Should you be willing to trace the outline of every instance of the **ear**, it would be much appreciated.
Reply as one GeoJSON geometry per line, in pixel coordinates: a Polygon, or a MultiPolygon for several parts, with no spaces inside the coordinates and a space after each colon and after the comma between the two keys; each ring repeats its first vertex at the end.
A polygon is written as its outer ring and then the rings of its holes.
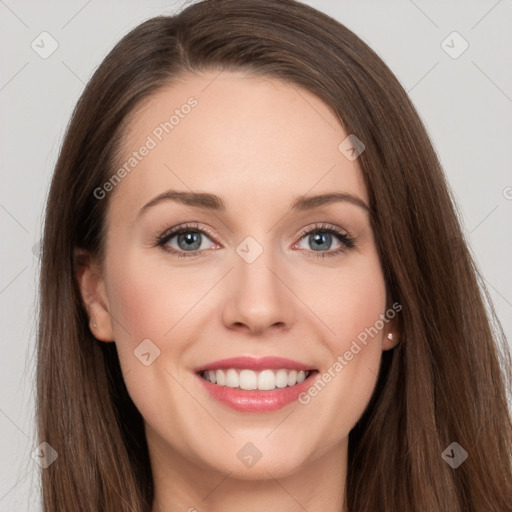
{"type": "Polygon", "coordinates": [[[400,339],[401,334],[400,323],[397,317],[394,318],[388,321],[383,329],[382,351],[387,350],[394,348],[398,343],[400,339]]]}
{"type": "Polygon", "coordinates": [[[75,248],[75,274],[85,308],[90,319],[89,324],[92,334],[99,340],[107,342],[114,341],[114,335],[112,321],[109,311],[109,304],[104,281],[101,270],[94,257],[92,257],[88,251],[80,248],[75,248]]]}

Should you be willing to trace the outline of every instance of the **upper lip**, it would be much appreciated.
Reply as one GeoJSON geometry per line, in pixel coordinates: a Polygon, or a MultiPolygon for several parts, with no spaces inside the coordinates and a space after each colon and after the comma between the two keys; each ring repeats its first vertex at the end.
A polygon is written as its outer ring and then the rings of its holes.
{"type": "Polygon", "coordinates": [[[313,369],[311,366],[291,359],[279,357],[263,357],[242,356],[219,360],[199,366],[194,370],[197,372],[208,370],[227,369],[231,368],[242,369],[249,369],[257,371],[268,369],[283,369],[304,370],[304,371],[313,369]]]}

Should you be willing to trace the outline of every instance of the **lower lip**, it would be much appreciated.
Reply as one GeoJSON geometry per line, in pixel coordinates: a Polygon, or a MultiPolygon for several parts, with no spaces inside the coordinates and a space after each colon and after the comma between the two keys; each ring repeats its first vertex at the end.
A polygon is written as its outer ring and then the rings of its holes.
{"type": "Polygon", "coordinates": [[[199,375],[197,375],[207,392],[215,399],[227,406],[238,411],[245,412],[268,412],[280,409],[296,401],[301,393],[306,391],[311,385],[312,381],[318,372],[316,370],[311,372],[309,376],[302,383],[294,385],[267,391],[257,390],[243,390],[239,388],[233,388],[226,386],[220,386],[212,383],[206,380],[199,375]]]}

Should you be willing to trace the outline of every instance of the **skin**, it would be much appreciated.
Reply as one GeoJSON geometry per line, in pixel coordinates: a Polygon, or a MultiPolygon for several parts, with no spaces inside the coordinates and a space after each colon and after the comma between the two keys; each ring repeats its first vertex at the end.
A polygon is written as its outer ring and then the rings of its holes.
{"type": "MultiPolygon", "coordinates": [[[[296,511],[299,504],[310,512],[347,510],[343,500],[347,463],[348,434],[362,414],[375,387],[382,352],[398,342],[395,323],[389,323],[306,405],[295,402],[275,412],[240,413],[212,400],[192,369],[207,362],[240,355],[289,357],[325,372],[364,329],[374,325],[387,308],[386,289],[367,210],[349,202],[338,202],[302,212],[290,212],[290,205],[297,196],[336,192],[350,193],[368,204],[368,196],[357,161],[349,161],[337,148],[348,135],[327,105],[306,90],[276,80],[235,72],[190,74],[150,97],[132,116],[123,144],[122,164],[172,112],[194,95],[199,104],[110,192],[107,222],[106,255],[103,267],[92,256],[77,275],[91,322],[91,329],[98,340],[116,343],[127,388],[145,423],[155,485],[153,512],[182,510],[235,511],[296,511]],[[171,227],[194,221],[211,232],[201,235],[201,255],[181,257],[155,245],[155,239],[171,227]],[[227,211],[213,212],[166,200],[138,215],[142,206],[168,189],[212,193],[222,196],[227,211]],[[301,231],[318,223],[338,226],[357,240],[355,247],[323,259],[321,255],[344,246],[334,235],[316,252],[313,240],[301,231]],[[264,250],[252,264],[238,255],[235,248],[250,235],[264,250]],[[161,354],[147,367],[134,354],[134,350],[146,338],[159,348],[161,354]],[[253,467],[245,467],[236,454],[249,441],[263,454],[253,467]]],[[[169,243],[176,251],[187,252],[176,235],[169,243]]]]}

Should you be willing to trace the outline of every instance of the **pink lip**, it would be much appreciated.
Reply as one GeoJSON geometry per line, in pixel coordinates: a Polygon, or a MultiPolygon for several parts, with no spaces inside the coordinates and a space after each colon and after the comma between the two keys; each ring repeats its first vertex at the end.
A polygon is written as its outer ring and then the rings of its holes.
{"type": "Polygon", "coordinates": [[[294,386],[265,391],[259,390],[243,390],[239,388],[232,388],[225,386],[220,386],[203,379],[198,373],[198,377],[206,390],[212,397],[227,406],[241,412],[269,412],[277,410],[297,400],[300,394],[304,392],[312,385],[312,381],[319,372],[314,370],[303,382],[294,386]]]}
{"type": "Polygon", "coordinates": [[[223,359],[197,367],[195,371],[205,389],[212,397],[230,408],[243,412],[268,412],[277,410],[297,400],[300,394],[306,390],[311,384],[312,380],[318,372],[310,366],[290,359],[278,357],[263,357],[259,358],[244,356],[233,358],[223,359]],[[229,368],[242,369],[250,369],[256,371],[261,371],[267,369],[286,369],[311,371],[310,375],[301,383],[294,386],[265,391],[259,390],[245,390],[216,385],[202,378],[200,373],[206,370],[229,369],[229,368]]]}
{"type": "Polygon", "coordinates": [[[290,359],[278,357],[264,357],[258,358],[246,356],[242,356],[238,357],[225,359],[220,360],[197,367],[194,371],[199,372],[206,370],[229,369],[229,368],[242,369],[250,369],[256,371],[261,371],[267,369],[281,369],[304,370],[304,371],[313,369],[312,367],[290,359]]]}

